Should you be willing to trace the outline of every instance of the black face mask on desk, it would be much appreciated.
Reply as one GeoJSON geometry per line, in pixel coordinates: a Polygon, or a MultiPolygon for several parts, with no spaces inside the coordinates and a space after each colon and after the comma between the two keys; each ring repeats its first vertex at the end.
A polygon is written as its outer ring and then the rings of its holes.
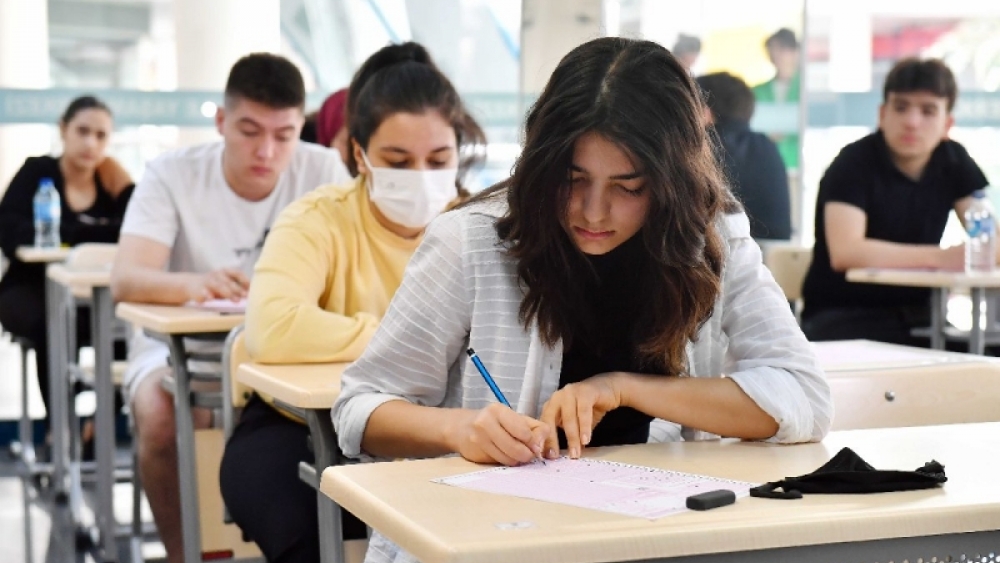
{"type": "Polygon", "coordinates": [[[903,491],[933,488],[947,481],[943,465],[933,460],[913,471],[877,470],[866,462],[849,448],[843,448],[828,462],[812,473],[769,483],[750,489],[750,496],[754,497],[778,499],[794,499],[801,498],[803,494],[852,494],[903,491]]]}

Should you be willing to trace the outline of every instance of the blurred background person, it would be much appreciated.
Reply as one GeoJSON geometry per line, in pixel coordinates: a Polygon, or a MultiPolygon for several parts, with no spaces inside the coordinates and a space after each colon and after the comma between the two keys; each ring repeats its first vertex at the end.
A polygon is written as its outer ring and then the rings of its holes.
{"type": "MultiPolygon", "coordinates": [[[[106,151],[113,127],[112,113],[103,101],[90,95],[77,98],[70,103],[59,120],[59,132],[63,147],[62,156],[41,156],[28,158],[12,179],[0,203],[0,247],[10,262],[9,269],[0,281],[0,324],[10,333],[30,340],[34,347],[37,378],[43,401],[49,411],[48,374],[48,352],[46,335],[45,264],[21,262],[16,255],[17,247],[33,245],[35,237],[33,201],[42,179],[50,179],[59,195],[61,206],[59,233],[62,244],[72,246],[88,242],[117,243],[124,212],[135,186],[128,174],[106,151]]],[[[78,345],[85,346],[90,342],[90,321],[88,309],[82,307],[77,314],[78,345]]],[[[89,458],[91,449],[90,430],[84,430],[84,456],[89,458]]],[[[47,429],[49,418],[46,413],[45,424],[47,429]]]]}
{"type": "Polygon", "coordinates": [[[348,134],[346,116],[347,88],[336,91],[327,97],[319,110],[306,116],[304,125],[300,134],[300,140],[317,144],[336,149],[345,163],[347,159],[348,143],[348,134]]]}
{"type": "Polygon", "coordinates": [[[337,91],[327,97],[316,116],[316,129],[317,143],[337,150],[341,156],[342,160],[346,163],[348,159],[348,132],[346,114],[348,90],[344,88],[337,91]]]}
{"type": "Polygon", "coordinates": [[[754,114],[755,102],[753,92],[741,78],[724,72],[701,75],[696,80],[703,93],[707,105],[705,119],[715,133],[721,148],[719,156],[728,177],[731,189],[743,204],[751,223],[751,235],[755,240],[766,239],[789,240],[792,234],[789,184],[786,169],[775,143],[763,134],[750,130],[750,121],[754,114]]]}
{"type": "MultiPolygon", "coordinates": [[[[787,28],[781,28],[766,39],[764,44],[768,57],[776,70],[773,79],[753,87],[755,98],[760,102],[797,104],[799,100],[800,85],[799,72],[799,62],[800,50],[799,43],[793,31],[787,28]]],[[[771,136],[776,142],[783,161],[789,169],[799,169],[799,135],[795,133],[771,136]]]]}
{"type": "Polygon", "coordinates": [[[693,68],[697,61],[701,53],[702,43],[698,37],[681,33],[680,32],[672,50],[672,53],[689,74],[693,74],[693,68]]]}

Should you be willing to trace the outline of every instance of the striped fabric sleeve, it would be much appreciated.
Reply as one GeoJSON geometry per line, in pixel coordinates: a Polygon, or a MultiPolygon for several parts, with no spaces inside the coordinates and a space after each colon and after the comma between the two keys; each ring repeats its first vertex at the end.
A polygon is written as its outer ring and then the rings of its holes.
{"type": "Polygon", "coordinates": [[[402,400],[425,406],[440,406],[445,399],[450,367],[460,358],[469,334],[471,302],[462,260],[463,213],[453,212],[442,215],[430,225],[423,240],[405,270],[402,282],[373,338],[359,359],[343,373],[340,395],[331,412],[342,452],[349,457],[362,457],[361,443],[369,417],[376,408],[387,401],[402,400]]]}
{"type": "Polygon", "coordinates": [[[829,430],[833,414],[831,392],[824,373],[819,367],[811,346],[799,328],[787,302],[768,269],[762,263],[760,250],[750,238],[732,240],[731,253],[726,267],[722,327],[729,340],[729,351],[734,367],[729,376],[766,412],[778,422],[779,430],[769,441],[791,443],[821,440],[829,430]]]}

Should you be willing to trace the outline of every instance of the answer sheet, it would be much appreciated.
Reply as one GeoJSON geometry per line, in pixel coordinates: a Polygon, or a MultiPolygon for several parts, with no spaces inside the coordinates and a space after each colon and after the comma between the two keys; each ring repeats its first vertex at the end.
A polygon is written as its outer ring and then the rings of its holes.
{"type": "Polygon", "coordinates": [[[500,467],[432,480],[434,482],[474,490],[564,504],[642,518],[653,519],[686,511],[686,497],[720,488],[732,490],[738,498],[748,496],[749,490],[757,484],[595,459],[572,459],[563,457],[556,460],[537,461],[516,467],[500,467]]]}
{"type": "Polygon", "coordinates": [[[247,306],[247,301],[245,298],[238,301],[226,299],[211,299],[200,303],[192,302],[187,303],[186,306],[215,312],[225,314],[244,314],[247,306]]]}

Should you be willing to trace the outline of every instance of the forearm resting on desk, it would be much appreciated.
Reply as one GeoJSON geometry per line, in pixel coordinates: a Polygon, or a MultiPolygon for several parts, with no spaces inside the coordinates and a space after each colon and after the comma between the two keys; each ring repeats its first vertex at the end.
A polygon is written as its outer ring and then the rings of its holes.
{"type": "Polygon", "coordinates": [[[866,237],[868,221],[868,217],[865,211],[850,204],[839,202],[829,202],[824,207],[825,214],[823,231],[826,236],[831,268],[835,271],[843,272],[852,268],[920,268],[953,269],[961,268],[964,262],[964,251],[961,246],[942,249],[936,245],[899,243],[866,237]]]}
{"type": "Polygon", "coordinates": [[[142,266],[116,264],[112,272],[112,281],[111,286],[113,297],[116,302],[130,302],[178,305],[185,303],[190,299],[190,289],[200,278],[200,274],[167,272],[142,266]]]}
{"type": "Polygon", "coordinates": [[[441,408],[421,406],[402,400],[395,400],[384,403],[374,410],[368,420],[362,440],[362,449],[370,455],[381,457],[434,457],[458,452],[453,436],[462,416],[467,416],[470,411],[463,409],[441,408]]]}
{"type": "Polygon", "coordinates": [[[845,271],[852,268],[937,268],[947,269],[961,265],[963,251],[961,247],[941,248],[935,245],[902,244],[873,239],[863,239],[859,241],[837,245],[831,240],[829,245],[831,266],[835,271],[845,271]]]}
{"type": "Polygon", "coordinates": [[[247,349],[255,361],[265,363],[325,363],[354,361],[360,356],[378,326],[378,319],[373,315],[364,313],[348,316],[324,310],[315,304],[295,303],[279,295],[258,300],[255,287],[251,292],[245,334],[247,349]]]}
{"type": "Polygon", "coordinates": [[[644,375],[629,373],[615,374],[622,404],[652,416],[722,436],[749,439],[765,439],[774,436],[778,429],[778,423],[752,400],[733,379],[725,378],[670,377],[644,375]]]}

